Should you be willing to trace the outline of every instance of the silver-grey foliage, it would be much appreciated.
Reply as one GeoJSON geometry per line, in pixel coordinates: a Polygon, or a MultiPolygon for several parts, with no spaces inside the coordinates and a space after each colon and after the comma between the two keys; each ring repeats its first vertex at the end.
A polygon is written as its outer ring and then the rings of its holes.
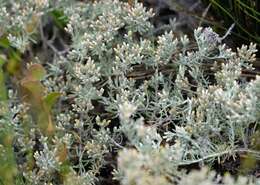
{"type": "MultiPolygon", "coordinates": [[[[60,146],[65,146],[70,172],[63,180],[63,184],[94,184],[99,181],[100,170],[109,163],[106,157],[118,150],[117,165],[114,169],[114,178],[124,185],[148,185],[153,184],[168,185],[178,183],[182,185],[203,184],[216,184],[212,174],[205,169],[198,175],[194,172],[186,176],[178,167],[196,163],[203,165],[217,160],[221,161],[241,153],[248,153],[259,158],[260,153],[250,148],[248,130],[252,134],[256,131],[250,125],[258,125],[260,120],[260,77],[245,83],[241,78],[241,70],[252,68],[251,63],[255,61],[256,45],[243,46],[233,51],[223,44],[220,36],[210,28],[199,28],[194,31],[196,48],[185,35],[179,38],[171,31],[157,37],[152,35],[154,28],[149,20],[153,15],[152,10],[146,10],[141,3],[135,3],[131,6],[117,0],[103,0],[91,3],[61,0],[57,1],[37,0],[2,1],[0,13],[0,35],[8,31],[8,38],[11,44],[22,52],[29,48],[33,39],[30,24],[41,30],[44,16],[53,9],[61,9],[69,19],[65,29],[71,38],[71,43],[65,51],[58,51],[47,39],[46,44],[54,54],[53,61],[46,67],[47,75],[43,82],[47,92],[56,91],[62,93],[60,101],[53,112],[56,125],[55,137],[49,138],[40,133],[37,127],[30,128],[31,138],[21,128],[22,121],[33,122],[28,116],[20,120],[13,120],[17,142],[22,151],[31,151],[37,136],[40,147],[32,154],[36,164],[32,170],[25,170],[22,163],[19,167],[27,182],[33,184],[55,184],[57,172],[61,172],[60,146]],[[102,112],[97,108],[97,104],[102,107],[102,112]],[[20,31],[13,34],[13,28],[20,31]]],[[[12,110],[21,115],[27,105],[20,104],[12,97],[12,110]]],[[[249,184],[242,178],[236,182],[226,177],[226,184],[242,185],[249,184]]],[[[35,60],[42,64],[46,62],[35,60]]]]}

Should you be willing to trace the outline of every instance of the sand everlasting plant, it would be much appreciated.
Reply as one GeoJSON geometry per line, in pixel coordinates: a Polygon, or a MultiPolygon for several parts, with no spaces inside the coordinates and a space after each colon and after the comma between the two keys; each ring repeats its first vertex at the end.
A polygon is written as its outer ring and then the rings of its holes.
{"type": "MultiPolygon", "coordinates": [[[[252,69],[251,63],[255,61],[256,45],[243,46],[234,51],[227,47],[222,41],[221,37],[210,28],[199,28],[194,31],[194,41],[184,35],[177,39],[172,30],[159,36],[154,35],[154,27],[148,20],[155,14],[140,3],[130,4],[116,0],[108,0],[91,2],[62,0],[56,1],[16,1],[0,1],[0,22],[2,26],[0,30],[3,64],[0,57],[0,88],[6,91],[7,97],[1,99],[0,120],[0,161],[5,163],[7,154],[9,163],[0,167],[0,184],[98,184],[119,183],[123,185],[173,184],[190,185],[195,183],[210,184],[217,184],[216,174],[205,167],[201,171],[185,174],[185,168],[194,165],[207,166],[241,156],[248,153],[259,160],[260,153],[251,143],[252,136],[259,130],[260,113],[260,76],[250,80],[242,75],[242,71],[252,69]]],[[[223,182],[227,184],[245,184],[260,183],[254,179],[239,177],[237,181],[230,177],[224,177],[223,182]]]]}

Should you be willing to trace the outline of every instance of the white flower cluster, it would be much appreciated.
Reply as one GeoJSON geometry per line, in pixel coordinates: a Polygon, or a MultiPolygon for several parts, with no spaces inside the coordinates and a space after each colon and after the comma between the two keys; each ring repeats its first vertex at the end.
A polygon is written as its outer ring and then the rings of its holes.
{"type": "Polygon", "coordinates": [[[121,119],[124,120],[129,120],[130,116],[136,111],[137,107],[129,102],[125,102],[119,105],[119,114],[121,119]]]}

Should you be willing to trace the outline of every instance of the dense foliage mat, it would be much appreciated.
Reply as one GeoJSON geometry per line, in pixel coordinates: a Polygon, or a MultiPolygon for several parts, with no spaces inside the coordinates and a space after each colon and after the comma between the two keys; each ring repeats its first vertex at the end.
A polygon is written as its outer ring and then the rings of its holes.
{"type": "MultiPolygon", "coordinates": [[[[260,76],[245,74],[254,70],[252,66],[257,52],[255,44],[245,45],[233,51],[223,43],[223,38],[208,27],[204,28],[200,27],[194,30],[194,39],[190,41],[186,34],[176,38],[171,30],[158,35],[154,26],[150,21],[154,14],[153,10],[147,10],[142,4],[132,1],[128,3],[115,0],[103,0],[92,2],[65,0],[50,1],[46,0],[0,0],[0,89],[0,184],[8,185],[35,184],[51,184],[80,185],[99,184],[148,185],[154,184],[167,185],[179,184],[183,185],[208,184],[245,185],[259,184],[257,177],[260,154],[259,147],[260,99],[260,76]],[[226,171],[237,176],[226,175],[226,171]]],[[[174,29],[174,22],[169,22],[174,29]]]]}

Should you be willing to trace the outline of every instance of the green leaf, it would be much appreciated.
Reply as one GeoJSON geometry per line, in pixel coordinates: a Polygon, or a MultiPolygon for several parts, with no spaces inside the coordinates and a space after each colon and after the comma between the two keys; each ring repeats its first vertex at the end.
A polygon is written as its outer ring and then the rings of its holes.
{"type": "Polygon", "coordinates": [[[5,60],[3,55],[0,55],[0,67],[1,69],[4,64],[5,64],[5,60]]]}
{"type": "Polygon", "coordinates": [[[53,10],[50,14],[53,19],[55,24],[61,29],[62,29],[67,25],[68,21],[69,20],[67,16],[65,16],[63,12],[59,10],[53,10]]]}
{"type": "Polygon", "coordinates": [[[8,41],[7,37],[3,37],[1,38],[0,39],[0,47],[7,48],[11,47],[10,46],[9,39],[8,41]]]}
{"type": "Polygon", "coordinates": [[[42,95],[43,97],[44,89],[44,88],[40,82],[41,81],[39,81],[32,79],[29,78],[29,79],[26,78],[22,80],[21,85],[31,93],[34,97],[34,98],[38,99],[39,102],[41,97],[42,95]]]}
{"type": "Polygon", "coordinates": [[[42,80],[46,74],[46,70],[44,69],[42,65],[38,64],[32,64],[29,68],[28,70],[28,74],[26,74],[36,80],[42,80]]]}
{"type": "Polygon", "coordinates": [[[21,63],[21,56],[20,56],[21,54],[19,52],[15,51],[11,51],[9,54],[7,65],[7,70],[11,75],[15,75],[16,74],[20,71],[21,63]]]}
{"type": "Polygon", "coordinates": [[[52,92],[50,93],[46,96],[45,96],[43,100],[46,106],[50,109],[51,109],[51,107],[55,104],[57,100],[61,95],[61,93],[57,92],[52,92]]]}
{"type": "Polygon", "coordinates": [[[7,91],[5,85],[4,72],[2,68],[4,63],[6,62],[4,61],[3,57],[0,56],[0,101],[8,99],[7,98],[7,91]]]}
{"type": "Polygon", "coordinates": [[[55,126],[52,121],[52,117],[50,111],[49,111],[45,109],[42,110],[37,113],[37,123],[39,127],[43,133],[43,134],[48,135],[49,135],[49,136],[53,134],[55,130],[55,126]]]}
{"type": "Polygon", "coordinates": [[[14,134],[12,129],[11,126],[7,126],[10,124],[6,123],[3,125],[2,126],[0,132],[0,167],[0,182],[2,181],[4,185],[13,185],[14,183],[13,179],[17,174],[17,168],[14,153],[12,145],[13,141],[13,138],[14,134]]]}

